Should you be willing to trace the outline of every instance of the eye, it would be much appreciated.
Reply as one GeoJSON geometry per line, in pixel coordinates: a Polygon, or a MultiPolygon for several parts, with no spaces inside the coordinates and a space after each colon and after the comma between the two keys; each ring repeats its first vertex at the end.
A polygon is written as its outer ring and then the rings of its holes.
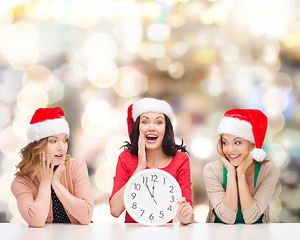
{"type": "Polygon", "coordinates": [[[164,123],[162,121],[158,121],[157,124],[159,125],[164,123]]]}
{"type": "Polygon", "coordinates": [[[64,141],[66,144],[69,140],[70,139],[65,139],[64,141]]]}
{"type": "Polygon", "coordinates": [[[235,142],[236,145],[239,145],[243,143],[240,141],[235,142]]]}
{"type": "Polygon", "coordinates": [[[222,142],[222,145],[227,145],[229,143],[226,142],[222,142]]]}
{"type": "Polygon", "coordinates": [[[56,143],[56,140],[52,140],[54,139],[48,141],[51,143],[56,143]]]}
{"type": "Polygon", "coordinates": [[[148,123],[145,119],[144,121],[143,119],[142,124],[147,124],[148,123]]]}

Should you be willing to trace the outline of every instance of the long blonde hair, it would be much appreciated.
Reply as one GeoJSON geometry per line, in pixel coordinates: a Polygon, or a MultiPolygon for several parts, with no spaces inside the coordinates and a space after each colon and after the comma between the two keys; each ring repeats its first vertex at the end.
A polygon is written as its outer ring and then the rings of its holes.
{"type": "MultiPolygon", "coordinates": [[[[40,154],[46,150],[48,142],[48,137],[47,137],[37,141],[29,144],[23,148],[22,148],[20,152],[21,158],[22,159],[20,163],[16,166],[17,169],[16,176],[25,176],[25,175],[29,176],[32,181],[34,178],[38,173],[40,169],[40,154]]],[[[71,157],[70,155],[67,155],[65,160],[65,164],[68,162],[71,157]]]]}

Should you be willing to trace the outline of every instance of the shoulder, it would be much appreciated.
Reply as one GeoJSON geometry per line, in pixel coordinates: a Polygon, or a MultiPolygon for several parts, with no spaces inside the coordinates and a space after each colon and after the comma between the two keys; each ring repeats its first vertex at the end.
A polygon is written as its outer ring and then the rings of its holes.
{"type": "Polygon", "coordinates": [[[136,162],[138,160],[137,156],[131,154],[129,150],[124,150],[124,151],[120,153],[119,157],[119,161],[130,163],[131,162],[136,162]]]}
{"type": "Polygon", "coordinates": [[[261,164],[263,170],[264,168],[264,170],[267,175],[271,174],[278,175],[278,178],[280,174],[280,170],[279,168],[274,162],[265,160],[261,164]]]}
{"type": "Polygon", "coordinates": [[[223,165],[220,160],[212,162],[206,164],[203,170],[203,175],[208,177],[212,175],[221,175],[222,173],[223,165]]]}
{"type": "Polygon", "coordinates": [[[86,162],[80,159],[74,158],[70,158],[70,159],[66,165],[66,169],[67,168],[73,171],[77,171],[76,170],[84,168],[85,170],[87,167],[87,166],[86,162]]]}
{"type": "Polygon", "coordinates": [[[173,158],[174,159],[175,159],[178,160],[176,159],[183,161],[189,161],[189,157],[186,153],[179,151],[178,150],[173,158]]]}

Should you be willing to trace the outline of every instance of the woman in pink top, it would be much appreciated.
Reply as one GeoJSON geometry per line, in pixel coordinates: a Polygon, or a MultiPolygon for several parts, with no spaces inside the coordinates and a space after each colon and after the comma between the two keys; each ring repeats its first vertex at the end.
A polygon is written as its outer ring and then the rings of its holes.
{"type": "MultiPolygon", "coordinates": [[[[123,198],[125,186],[131,176],[138,172],[147,168],[159,168],[168,172],[177,180],[181,188],[183,197],[178,201],[179,207],[177,213],[177,218],[181,224],[188,224],[192,222],[193,218],[193,213],[191,192],[190,169],[189,157],[185,153],[187,152],[184,146],[175,144],[173,129],[171,122],[174,116],[171,108],[167,102],[151,98],[144,98],[129,106],[127,122],[131,143],[128,143],[124,146],[125,150],[120,154],[116,169],[116,173],[114,179],[114,184],[110,200],[110,206],[111,214],[115,217],[119,217],[125,209],[123,198]]],[[[135,222],[126,211],[125,222],[128,223],[135,222]]]]}
{"type": "Polygon", "coordinates": [[[94,202],[86,164],[80,160],[72,158],[67,153],[69,142],[69,126],[65,119],[63,110],[58,107],[53,108],[40,108],[36,110],[27,129],[28,143],[21,151],[22,160],[17,167],[18,170],[15,178],[11,185],[11,189],[17,201],[18,208],[22,217],[32,227],[43,227],[45,223],[66,223],[89,224],[92,217],[94,202]]]}

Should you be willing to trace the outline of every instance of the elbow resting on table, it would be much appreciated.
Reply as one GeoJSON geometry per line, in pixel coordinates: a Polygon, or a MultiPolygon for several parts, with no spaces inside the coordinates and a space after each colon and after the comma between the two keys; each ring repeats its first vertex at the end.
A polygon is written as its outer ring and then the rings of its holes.
{"type": "Polygon", "coordinates": [[[110,203],[110,212],[113,217],[117,218],[121,215],[123,211],[119,211],[121,210],[115,207],[113,207],[110,203]]]}

